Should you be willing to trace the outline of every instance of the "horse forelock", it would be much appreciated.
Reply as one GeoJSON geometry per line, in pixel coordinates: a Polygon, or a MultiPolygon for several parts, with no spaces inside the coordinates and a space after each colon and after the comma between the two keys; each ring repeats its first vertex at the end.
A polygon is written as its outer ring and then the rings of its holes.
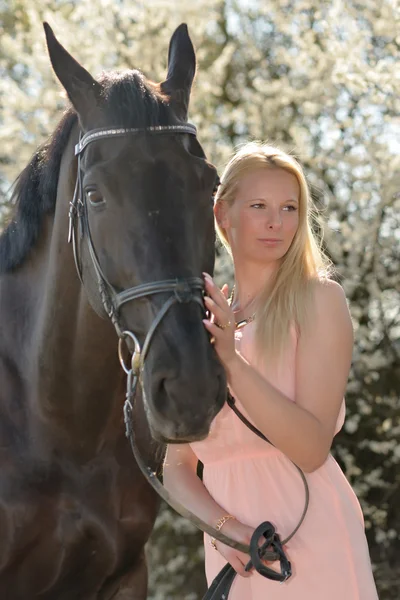
{"type": "Polygon", "coordinates": [[[108,121],[114,126],[121,127],[147,127],[159,124],[164,125],[173,124],[176,120],[168,104],[168,97],[162,93],[159,85],[149,81],[139,70],[128,70],[103,73],[99,79],[103,89],[104,107],[108,121]]]}
{"type": "MultiPolygon", "coordinates": [[[[72,130],[77,121],[77,115],[73,108],[69,108],[48,140],[36,150],[31,160],[14,182],[12,195],[13,209],[7,224],[0,236],[0,274],[10,272],[18,268],[24,261],[40,236],[44,215],[53,213],[55,208],[61,161],[72,130]]],[[[146,127],[158,124],[166,125],[173,124],[176,120],[168,104],[168,98],[161,91],[159,85],[147,80],[141,72],[136,70],[105,72],[99,78],[102,88],[103,103],[102,109],[109,126],[120,127],[146,127]]]]}

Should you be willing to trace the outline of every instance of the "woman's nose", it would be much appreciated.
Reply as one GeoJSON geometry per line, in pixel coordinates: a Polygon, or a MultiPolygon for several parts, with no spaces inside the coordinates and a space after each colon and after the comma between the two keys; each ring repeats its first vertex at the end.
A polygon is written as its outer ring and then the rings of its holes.
{"type": "Polygon", "coordinates": [[[268,228],[273,229],[278,229],[280,228],[282,224],[282,220],[281,215],[279,211],[269,211],[267,219],[267,224],[268,228]]]}

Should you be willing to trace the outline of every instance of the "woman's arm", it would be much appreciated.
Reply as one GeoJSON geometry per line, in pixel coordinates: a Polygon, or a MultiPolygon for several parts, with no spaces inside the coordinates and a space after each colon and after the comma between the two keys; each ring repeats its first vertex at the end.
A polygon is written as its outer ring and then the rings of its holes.
{"type": "MultiPolygon", "coordinates": [[[[219,519],[228,513],[211,496],[197,474],[197,458],[188,444],[179,444],[175,445],[168,445],[164,466],[163,481],[165,487],[183,506],[208,524],[214,527],[219,519]]],[[[246,572],[244,568],[249,559],[247,555],[231,548],[217,541],[216,544],[219,551],[240,575],[249,577],[251,573],[246,572]]],[[[253,529],[237,520],[230,519],[223,526],[223,533],[237,541],[249,544],[253,529]]]]}
{"type": "MultiPolygon", "coordinates": [[[[238,352],[229,353],[225,352],[223,361],[234,396],[239,400],[254,423],[275,446],[306,472],[314,471],[324,463],[329,453],[341,404],[343,399],[351,363],[353,340],[352,326],[346,300],[341,286],[331,281],[316,284],[315,297],[315,312],[313,316],[313,324],[305,334],[300,336],[298,341],[296,365],[296,403],[292,401],[260,375],[238,352]]],[[[205,325],[213,335],[222,337],[221,330],[205,325]]],[[[213,290],[213,300],[218,302],[218,296],[213,290]]],[[[218,338],[215,346],[218,353],[218,338]]]]}
{"type": "MultiPolygon", "coordinates": [[[[222,507],[215,502],[208,492],[201,480],[197,475],[197,465],[198,459],[188,444],[173,444],[168,446],[164,464],[163,477],[163,482],[166,489],[179,500],[182,505],[208,524],[214,526],[219,519],[227,513],[222,507]]],[[[228,527],[228,522],[224,528],[228,527]]]]}

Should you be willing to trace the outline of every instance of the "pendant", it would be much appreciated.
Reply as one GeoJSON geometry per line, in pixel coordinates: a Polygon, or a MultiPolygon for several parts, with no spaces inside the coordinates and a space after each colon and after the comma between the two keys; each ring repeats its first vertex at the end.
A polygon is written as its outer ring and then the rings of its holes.
{"type": "Polygon", "coordinates": [[[254,314],[246,319],[241,320],[237,322],[235,322],[235,329],[239,329],[243,327],[253,321],[254,321],[255,317],[255,314],[254,314]]]}

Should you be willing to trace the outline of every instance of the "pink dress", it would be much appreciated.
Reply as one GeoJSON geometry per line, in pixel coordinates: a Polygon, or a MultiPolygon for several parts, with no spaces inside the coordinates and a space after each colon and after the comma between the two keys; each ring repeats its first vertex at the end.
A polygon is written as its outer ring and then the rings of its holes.
{"type": "MultiPolygon", "coordinates": [[[[372,572],[362,513],[357,497],[334,458],[330,454],[325,463],[317,470],[306,475],[310,491],[310,502],[307,514],[299,530],[284,548],[291,563],[293,574],[283,585],[265,578],[255,572],[248,578],[236,576],[228,600],[371,600],[378,599],[372,572]]],[[[226,404],[213,422],[207,440],[190,444],[193,450],[204,465],[203,482],[212,496],[224,509],[226,513],[232,514],[244,523],[254,528],[264,521],[272,521],[282,540],[289,535],[298,523],[304,507],[304,486],[296,469],[286,456],[273,446],[260,439],[245,426],[226,404]]],[[[254,350],[254,324],[249,324],[236,332],[236,348],[271,383],[289,398],[295,401],[295,377],[296,335],[292,332],[290,348],[279,369],[262,368],[257,362],[254,350]]],[[[209,545],[209,536],[205,533],[205,561],[208,586],[226,563],[225,559],[209,545]]],[[[335,433],[340,430],[344,422],[345,406],[343,401],[335,433]]],[[[239,409],[247,416],[243,408],[236,400],[239,409]]]]}

